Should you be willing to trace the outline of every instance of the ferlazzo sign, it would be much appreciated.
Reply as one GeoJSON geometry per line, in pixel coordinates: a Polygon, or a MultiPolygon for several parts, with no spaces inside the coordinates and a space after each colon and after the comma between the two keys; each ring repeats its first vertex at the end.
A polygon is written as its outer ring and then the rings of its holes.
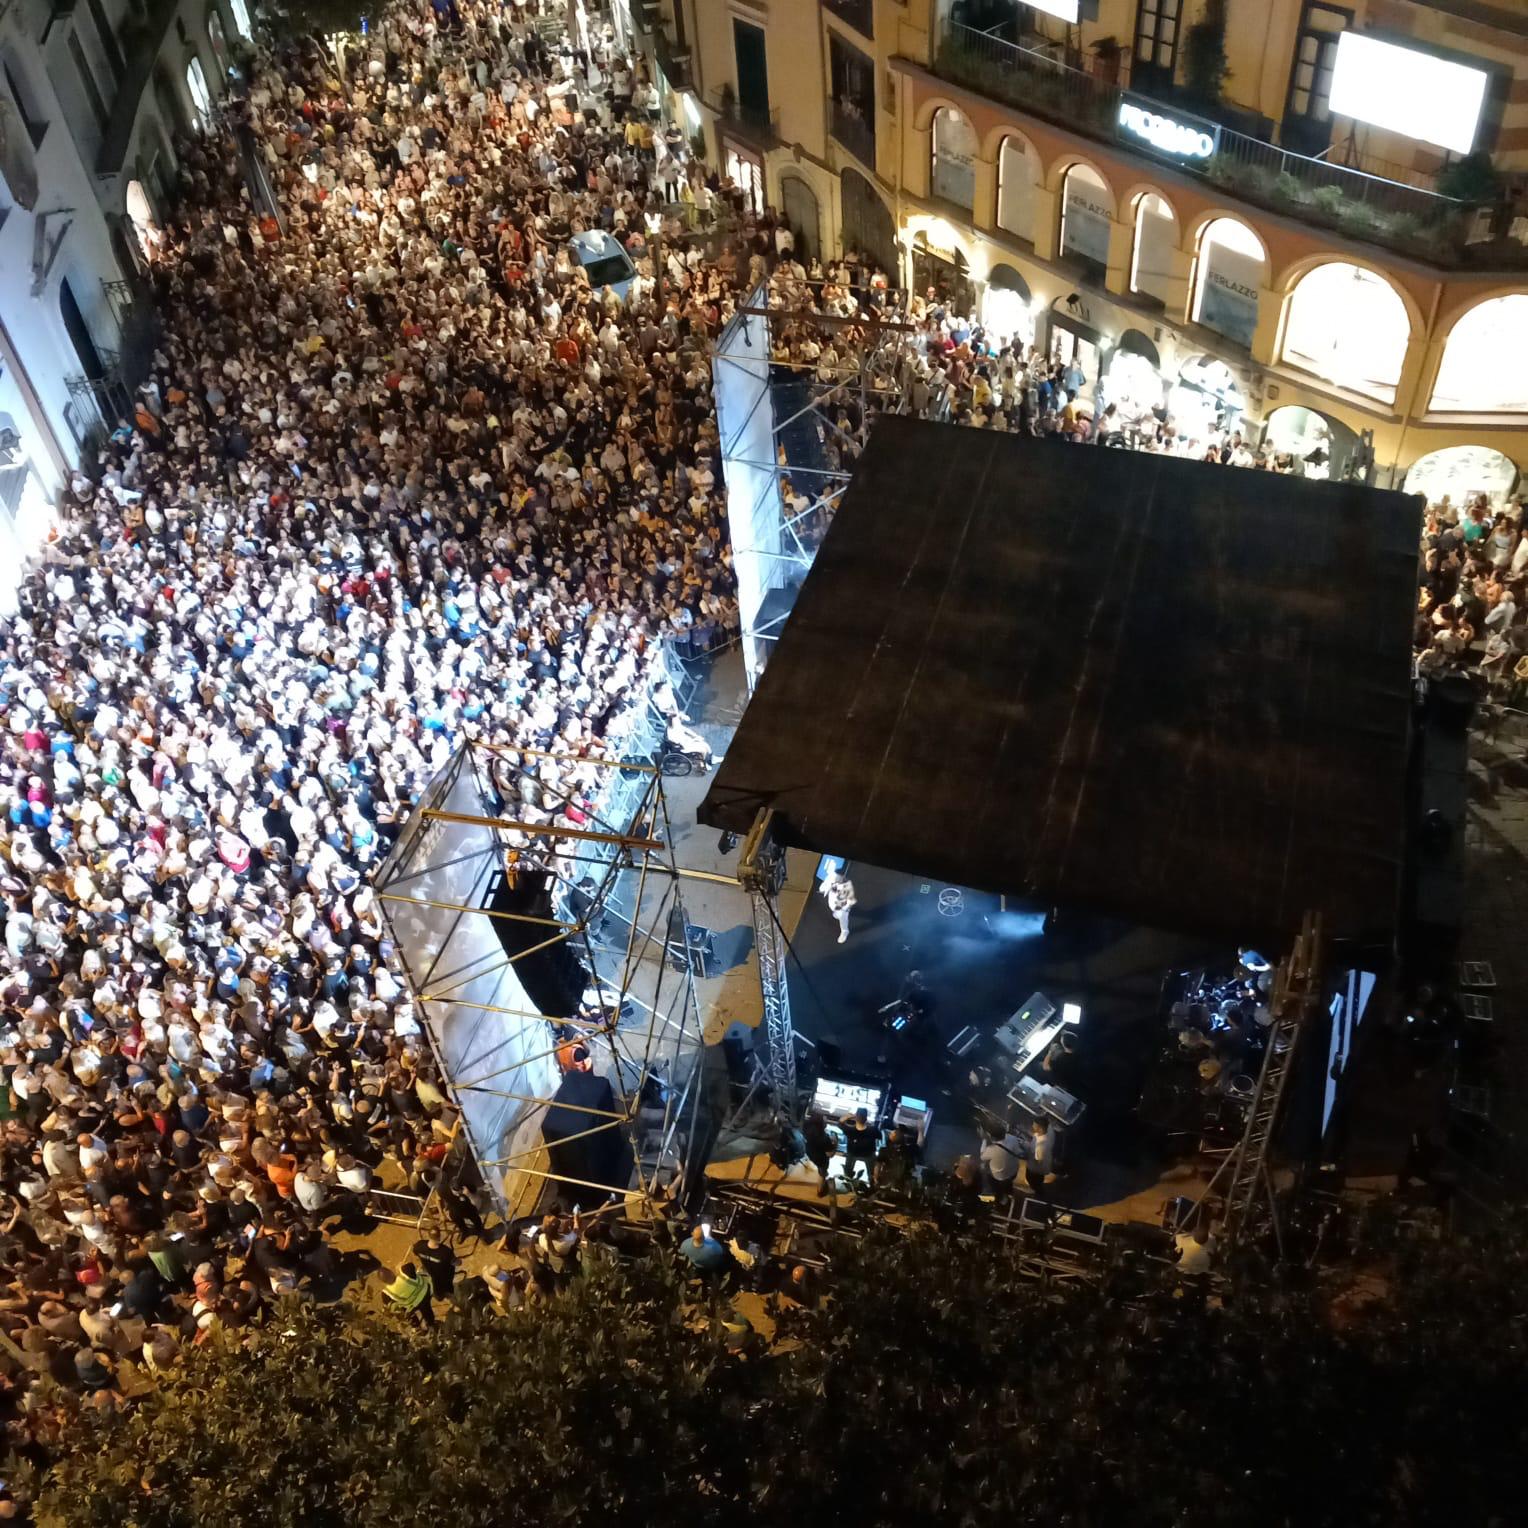
{"type": "Polygon", "coordinates": [[[1122,100],[1118,110],[1117,124],[1121,136],[1127,140],[1146,143],[1163,154],[1178,158],[1205,159],[1212,157],[1217,150],[1219,129],[1215,124],[1184,123],[1127,100],[1122,100]]]}

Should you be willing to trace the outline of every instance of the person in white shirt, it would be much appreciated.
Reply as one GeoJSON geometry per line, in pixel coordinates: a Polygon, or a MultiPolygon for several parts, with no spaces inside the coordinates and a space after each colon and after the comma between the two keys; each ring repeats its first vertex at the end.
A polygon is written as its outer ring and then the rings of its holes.
{"type": "Polygon", "coordinates": [[[315,1162],[310,1162],[303,1167],[296,1177],[294,1188],[295,1195],[299,1203],[307,1213],[316,1213],[327,1203],[328,1192],[321,1166],[315,1162]]]}
{"type": "Polygon", "coordinates": [[[830,911],[838,922],[840,930],[838,943],[845,943],[849,935],[850,912],[857,900],[853,884],[835,863],[830,865],[818,888],[826,900],[830,911]]]}

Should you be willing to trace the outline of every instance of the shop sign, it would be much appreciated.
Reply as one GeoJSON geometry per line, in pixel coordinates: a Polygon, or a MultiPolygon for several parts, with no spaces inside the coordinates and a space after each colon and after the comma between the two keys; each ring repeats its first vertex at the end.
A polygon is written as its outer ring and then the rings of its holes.
{"type": "Polygon", "coordinates": [[[1220,129],[1218,124],[1176,118],[1124,97],[1118,109],[1117,132],[1123,141],[1137,145],[1145,144],[1172,159],[1203,160],[1212,157],[1218,150],[1220,129]]]}
{"type": "Polygon", "coordinates": [[[1073,176],[1068,179],[1064,205],[1063,254],[1078,254],[1100,265],[1107,265],[1108,259],[1112,214],[1110,209],[1096,198],[1096,192],[1073,176]]]}
{"type": "Polygon", "coordinates": [[[1206,262],[1197,321],[1250,349],[1258,318],[1258,296],[1263,266],[1261,256],[1240,252],[1218,242],[1209,242],[1201,257],[1206,262]]]}
{"type": "Polygon", "coordinates": [[[1070,302],[1063,298],[1057,298],[1052,305],[1053,310],[1058,319],[1063,322],[1072,321],[1080,324],[1093,333],[1098,333],[1099,325],[1089,302],[1079,294],[1075,302],[1070,302]]]}

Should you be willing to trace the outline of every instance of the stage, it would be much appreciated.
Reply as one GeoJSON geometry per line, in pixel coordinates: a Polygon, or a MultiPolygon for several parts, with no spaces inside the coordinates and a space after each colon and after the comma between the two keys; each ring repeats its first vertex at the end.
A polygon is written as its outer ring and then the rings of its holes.
{"type": "Polygon", "coordinates": [[[1086,915],[1066,916],[1047,933],[1043,908],[1000,904],[1000,898],[863,864],[847,867],[857,895],[848,942],[838,945],[838,927],[821,896],[813,896],[793,934],[788,972],[793,1018],[806,1060],[832,1076],[868,1080],[927,1101],[935,1112],[924,1161],[941,1169],[979,1145],[967,1065],[947,1057],[949,1039],[969,1024],[989,1035],[1035,991],[1082,1006],[1075,1091],[1088,1108],[1071,1131],[1067,1201],[1079,1206],[1111,1203],[1156,1186],[1166,1165],[1134,1118],[1141,1087],[1164,1033],[1158,999],[1166,971],[1231,954],[1224,946],[1086,915]],[[877,1011],[898,996],[907,973],[920,970],[931,1001],[921,1032],[887,1035],[877,1011]]]}

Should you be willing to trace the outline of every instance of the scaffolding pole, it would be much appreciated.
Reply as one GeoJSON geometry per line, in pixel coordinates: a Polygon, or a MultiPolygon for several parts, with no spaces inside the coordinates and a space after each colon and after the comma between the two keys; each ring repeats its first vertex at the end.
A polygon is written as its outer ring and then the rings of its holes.
{"type": "Polygon", "coordinates": [[[373,880],[428,1042],[439,1061],[442,1079],[464,1125],[467,1099],[491,1097],[522,1106],[491,1141],[460,1132],[506,1214],[530,1185],[598,1186],[533,1165],[544,1145],[536,1122],[553,1095],[514,1085],[521,1068],[546,1065],[574,1035],[599,1048],[616,1091],[615,1111],[564,1105],[592,1122],[570,1140],[613,1128],[625,1138],[633,1155],[629,1194],[645,1198],[654,1188],[653,1171],[678,1162],[687,1146],[679,1134],[695,1122],[683,1116],[703,1044],[693,968],[668,969],[666,942],[652,931],[672,909],[684,913],[661,777],[656,768],[617,760],[576,760],[600,775],[599,801],[610,817],[589,813],[604,832],[560,823],[527,823],[496,811],[496,794],[533,773],[533,761],[559,756],[531,750],[491,751],[467,743],[428,790],[373,880]],[[562,943],[577,951],[588,983],[580,1010],[564,1018],[457,992],[469,982],[562,943]],[[472,915],[486,915],[495,927],[540,926],[529,947],[511,954],[492,948],[451,972],[436,970],[472,915]],[[494,872],[544,875],[554,913],[502,912],[484,905],[486,878],[494,872]],[[619,894],[635,898],[626,938],[607,950],[591,943],[590,932],[619,894]],[[458,1023],[494,1016],[512,1022],[503,1035],[447,1050],[443,1035],[454,1014],[458,1023]],[[483,848],[453,853],[439,837],[447,829],[482,833],[483,848]],[[410,903],[439,930],[425,935],[407,930],[410,903]],[[558,848],[571,842],[597,851],[592,862],[558,848]],[[627,1004],[646,1021],[621,1027],[627,1004]],[[652,1086],[662,1094],[663,1108],[642,1102],[652,1086]],[[451,872],[449,889],[433,885],[439,872],[451,872]],[[497,781],[483,768],[489,756],[497,763],[497,781]],[[456,810],[442,808],[454,791],[461,800],[456,810]]]}

